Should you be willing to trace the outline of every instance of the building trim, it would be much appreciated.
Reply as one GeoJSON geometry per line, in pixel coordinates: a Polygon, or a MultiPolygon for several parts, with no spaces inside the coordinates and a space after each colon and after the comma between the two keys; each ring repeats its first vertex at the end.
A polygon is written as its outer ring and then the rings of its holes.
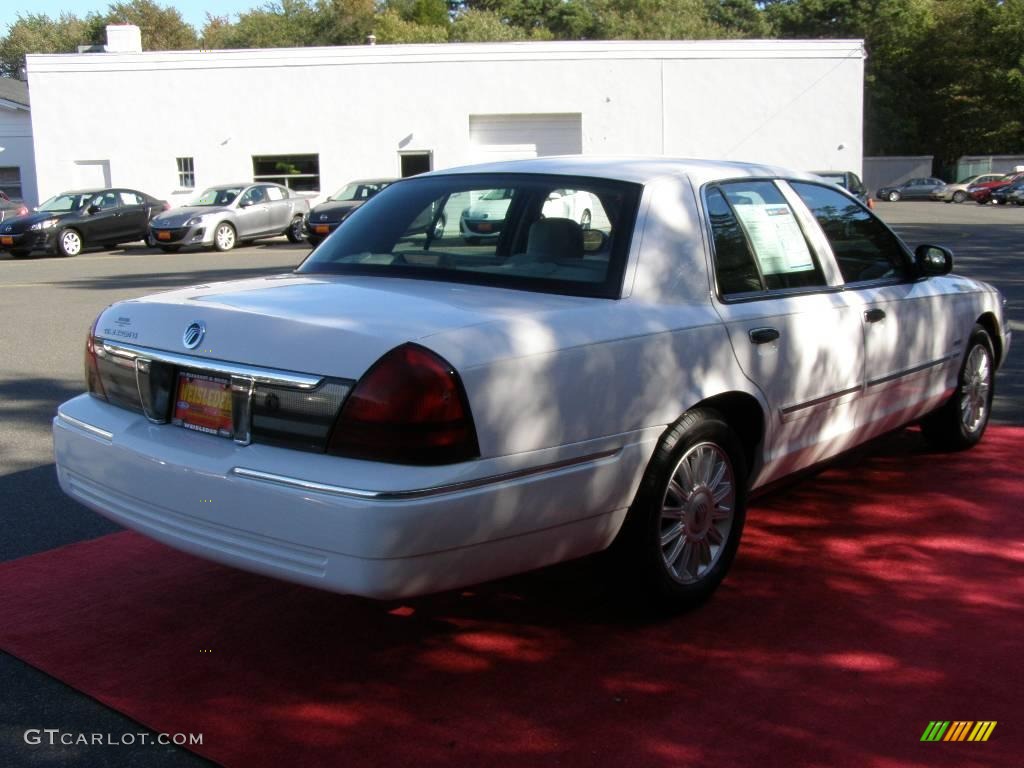
{"type": "Polygon", "coordinates": [[[195,69],[276,68],[294,68],[378,64],[412,64],[441,63],[600,60],[646,60],[659,61],[709,59],[865,59],[863,40],[711,40],[707,41],[575,41],[353,46],[226,50],[163,51],[136,53],[34,54],[27,57],[29,73],[149,71],[195,69]]]}

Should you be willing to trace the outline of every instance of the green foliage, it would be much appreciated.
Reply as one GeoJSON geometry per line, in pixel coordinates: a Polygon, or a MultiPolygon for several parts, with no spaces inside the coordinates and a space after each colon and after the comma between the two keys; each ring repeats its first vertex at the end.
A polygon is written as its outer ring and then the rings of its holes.
{"type": "Polygon", "coordinates": [[[406,20],[396,10],[386,9],[375,18],[374,31],[378,43],[385,44],[424,43],[448,43],[448,31],[447,26],[441,26],[432,24],[426,25],[406,20]]]}
{"type": "Polygon", "coordinates": [[[498,13],[488,10],[469,10],[454,21],[451,27],[449,38],[452,42],[497,42],[523,40],[528,38],[527,32],[521,28],[506,22],[498,13]]]}
{"type": "Polygon", "coordinates": [[[74,52],[79,44],[104,43],[106,23],[134,23],[141,28],[144,49],[233,48],[363,44],[371,32],[380,43],[488,42],[559,39],[864,38],[868,55],[865,65],[865,146],[867,154],[933,154],[946,165],[962,154],[1018,153],[1024,146],[1024,0],[460,0],[273,0],[232,18],[208,15],[199,39],[174,8],[149,0],[111,3],[106,12],[80,17],[66,12],[56,19],[40,14],[22,14],[0,39],[0,76],[13,76],[27,53],[74,52]]]}
{"type": "Polygon", "coordinates": [[[134,24],[141,29],[143,50],[182,50],[195,49],[198,45],[198,39],[194,28],[184,21],[179,11],[170,6],[164,7],[150,0],[131,0],[110,5],[107,12],[94,21],[93,43],[103,44],[106,38],[105,27],[109,24],[134,24]]]}

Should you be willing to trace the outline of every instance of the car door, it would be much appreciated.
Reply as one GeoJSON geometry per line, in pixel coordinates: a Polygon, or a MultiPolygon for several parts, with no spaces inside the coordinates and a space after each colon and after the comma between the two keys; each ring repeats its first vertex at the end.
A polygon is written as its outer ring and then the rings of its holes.
{"type": "Polygon", "coordinates": [[[237,233],[239,238],[251,237],[265,234],[269,227],[269,212],[263,185],[255,185],[246,189],[240,197],[236,211],[237,233]]]}
{"type": "Polygon", "coordinates": [[[266,195],[268,211],[268,231],[276,233],[284,232],[291,222],[292,214],[292,202],[287,198],[287,189],[274,185],[266,185],[264,189],[266,195]]]}
{"type": "Polygon", "coordinates": [[[863,390],[864,364],[863,334],[858,309],[850,306],[837,286],[839,278],[834,264],[821,261],[820,254],[828,249],[808,212],[800,206],[792,191],[772,180],[742,180],[705,187],[703,197],[711,233],[718,311],[728,331],[737,360],[745,375],[760,389],[770,407],[766,422],[765,464],[758,482],[767,482],[839,452],[850,445],[856,428],[857,402],[863,390]]]}
{"type": "Polygon", "coordinates": [[[911,257],[895,235],[866,208],[835,191],[810,182],[794,182],[790,184],[820,223],[841,273],[849,302],[855,302],[863,323],[865,346],[865,393],[860,402],[858,420],[866,437],[878,434],[915,418],[944,395],[950,371],[958,365],[964,342],[956,337],[954,301],[947,295],[941,278],[917,279],[911,257]]]}
{"type": "Polygon", "coordinates": [[[75,225],[80,231],[85,242],[90,244],[99,243],[117,243],[122,233],[122,223],[120,219],[121,207],[121,200],[116,190],[106,190],[95,195],[84,207],[80,221],[75,225]]]}
{"type": "Polygon", "coordinates": [[[142,196],[132,190],[119,190],[119,195],[121,204],[119,216],[121,220],[119,227],[120,231],[119,240],[127,241],[142,240],[146,238],[148,225],[148,209],[142,196]]]}

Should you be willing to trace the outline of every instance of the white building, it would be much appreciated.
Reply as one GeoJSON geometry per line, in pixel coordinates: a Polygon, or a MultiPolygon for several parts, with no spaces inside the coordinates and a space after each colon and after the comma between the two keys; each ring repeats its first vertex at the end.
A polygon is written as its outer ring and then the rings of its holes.
{"type": "Polygon", "coordinates": [[[814,170],[861,170],[864,48],[861,41],[728,41],[686,42],[564,42],[379,46],[179,52],[116,52],[28,56],[39,192],[46,196],[68,188],[106,184],[134,187],[181,205],[202,186],[259,178],[286,182],[295,189],[331,192],[352,178],[397,176],[489,159],[572,153],[649,154],[761,161],[814,170]]]}
{"type": "Polygon", "coordinates": [[[0,189],[12,199],[20,199],[33,206],[38,202],[37,195],[29,95],[27,83],[18,79],[0,78],[0,189]]]}

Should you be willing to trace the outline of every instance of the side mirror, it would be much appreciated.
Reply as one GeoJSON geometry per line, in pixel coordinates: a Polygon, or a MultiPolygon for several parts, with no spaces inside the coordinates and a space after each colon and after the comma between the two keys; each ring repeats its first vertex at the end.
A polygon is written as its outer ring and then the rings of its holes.
{"type": "Polygon", "coordinates": [[[583,231],[583,249],[585,253],[594,253],[603,249],[607,243],[609,238],[605,233],[599,230],[589,229],[583,231]]]}
{"type": "Polygon", "coordinates": [[[915,262],[919,275],[924,277],[945,275],[951,273],[953,266],[953,252],[946,247],[926,244],[921,244],[915,250],[915,262]]]}
{"type": "Polygon", "coordinates": [[[247,198],[240,201],[239,206],[241,208],[245,208],[250,207],[253,203],[251,199],[247,198]]]}
{"type": "Polygon", "coordinates": [[[88,214],[93,215],[100,211],[100,207],[94,203],[88,206],[87,211],[88,214]]]}

